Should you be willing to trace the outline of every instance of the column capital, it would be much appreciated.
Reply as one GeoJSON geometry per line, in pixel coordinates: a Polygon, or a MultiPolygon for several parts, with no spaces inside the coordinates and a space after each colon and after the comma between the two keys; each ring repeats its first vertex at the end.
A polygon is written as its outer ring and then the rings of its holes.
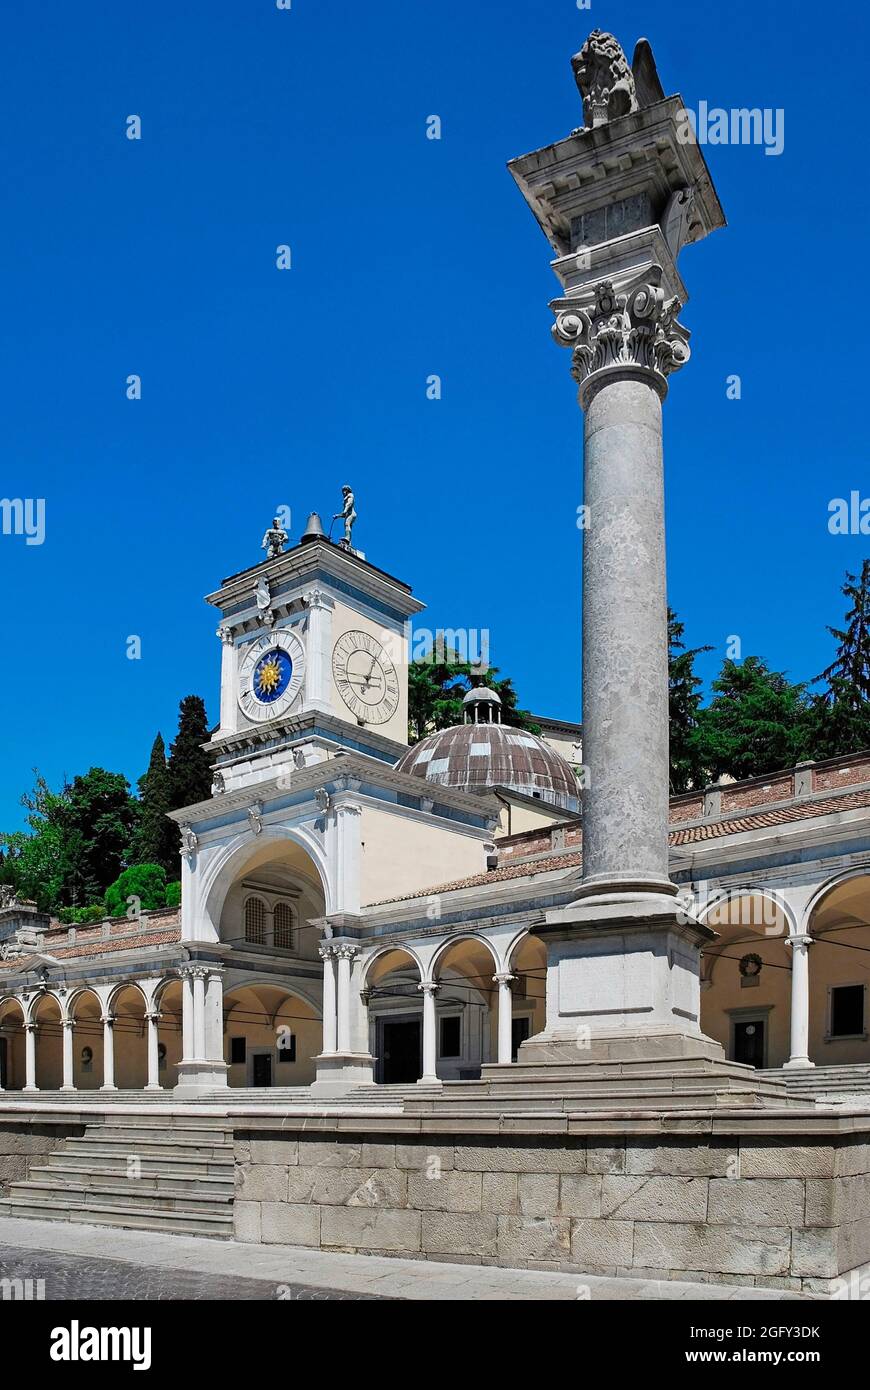
{"type": "Polygon", "coordinates": [[[425,995],[430,996],[434,996],[440,987],[440,982],[432,981],[423,981],[418,984],[417,989],[425,995]]]}
{"type": "Polygon", "coordinates": [[[344,959],[353,960],[360,952],[361,948],[358,943],[348,942],[343,942],[336,945],[333,949],[335,956],[339,959],[344,959]]]}
{"type": "Polygon", "coordinates": [[[330,942],[322,942],[318,944],[318,953],[321,959],[325,961],[336,957],[338,949],[337,946],[330,942]]]}
{"type": "Polygon", "coordinates": [[[109,1014],[101,1015],[100,1021],[104,1026],[113,1027],[115,1021],[115,1017],[109,1014]]]}
{"type": "Polygon", "coordinates": [[[668,390],[667,377],[690,360],[689,333],[676,319],[683,306],[678,297],[668,297],[661,286],[662,268],[652,264],[637,280],[618,291],[611,280],[604,278],[584,293],[553,301],[551,306],[557,318],[552,333],[558,345],[572,348],[572,375],[578,384],[580,405],[585,409],[595,391],[609,381],[620,378],[644,379],[664,399],[668,390]]]}
{"type": "Polygon", "coordinates": [[[222,643],[228,646],[234,644],[234,634],[231,625],[223,622],[216,630],[216,636],[220,639],[222,643]]]}
{"type": "Polygon", "coordinates": [[[789,934],[785,939],[786,944],[793,947],[801,947],[806,948],[815,943],[815,938],[808,933],[798,933],[794,934],[789,934]]]}
{"type": "Polygon", "coordinates": [[[494,982],[500,985],[509,985],[516,979],[516,975],[509,971],[501,971],[503,972],[498,972],[492,977],[494,982]]]}

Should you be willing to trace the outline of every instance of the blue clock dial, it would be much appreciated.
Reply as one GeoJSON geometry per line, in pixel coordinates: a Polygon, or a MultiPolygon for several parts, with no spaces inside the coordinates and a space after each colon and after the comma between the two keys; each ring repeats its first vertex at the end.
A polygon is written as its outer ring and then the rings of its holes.
{"type": "Polygon", "coordinates": [[[252,693],[259,702],[267,705],[273,703],[283,695],[291,681],[293,670],[293,663],[287,652],[277,647],[265,653],[259,660],[254,669],[252,679],[252,693]]]}

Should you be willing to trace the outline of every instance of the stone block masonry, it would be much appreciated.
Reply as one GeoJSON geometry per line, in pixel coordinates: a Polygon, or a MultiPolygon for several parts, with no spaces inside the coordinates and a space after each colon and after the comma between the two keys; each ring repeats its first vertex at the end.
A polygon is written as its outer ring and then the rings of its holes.
{"type": "Polygon", "coordinates": [[[825,1294],[834,1291],[838,1277],[870,1261],[870,1116],[830,1117],[827,1125],[819,1114],[807,1127],[786,1116],[738,1120],[729,1133],[726,1118],[627,1122],[628,1133],[607,1132],[607,1121],[590,1130],[555,1134],[474,1132],[460,1122],[457,1131],[377,1133],[316,1130],[275,1133],[263,1128],[236,1130],[235,1238],[251,1243],[287,1243],[328,1250],[586,1273],[730,1283],[825,1294]]]}
{"type": "Polygon", "coordinates": [[[29,1176],[31,1167],[45,1162],[45,1156],[59,1148],[65,1138],[78,1136],[83,1133],[83,1126],[76,1124],[31,1123],[27,1120],[7,1120],[0,1117],[0,1198],[7,1196],[12,1183],[26,1180],[29,1176]]]}

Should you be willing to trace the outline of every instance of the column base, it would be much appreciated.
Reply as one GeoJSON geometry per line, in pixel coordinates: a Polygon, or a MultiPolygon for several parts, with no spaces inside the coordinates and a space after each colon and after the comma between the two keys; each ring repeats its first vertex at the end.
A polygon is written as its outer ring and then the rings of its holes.
{"type": "Polygon", "coordinates": [[[443,1081],[436,1075],[424,1075],[418,1079],[416,1085],[421,1086],[433,1087],[443,1088],[443,1081]]]}
{"type": "Polygon", "coordinates": [[[342,1053],[336,1052],[320,1054],[314,1058],[317,1067],[316,1078],[309,1088],[310,1092],[315,1095],[341,1094],[358,1086],[374,1084],[374,1059],[369,1053],[342,1053]]]}
{"type": "Polygon", "coordinates": [[[572,1060],[591,1061],[680,1055],[682,1039],[693,1055],[724,1058],[722,1046],[703,1036],[700,1025],[700,947],[716,934],[676,904],[672,886],[662,885],[663,891],[639,891],[611,884],[606,892],[592,892],[563,908],[550,911],[535,932],[548,946],[545,1031],[522,1045],[521,1058],[536,1054],[544,1061],[547,1048],[557,1049],[552,1060],[570,1060],[563,1050],[568,1047],[572,1060]]]}
{"type": "Polygon", "coordinates": [[[113,1092],[119,1089],[115,1084],[108,1085],[104,1084],[99,1087],[101,1092],[113,1092]]]}
{"type": "Polygon", "coordinates": [[[181,1098],[187,1095],[194,1096],[211,1090],[227,1088],[228,1065],[222,1061],[198,1059],[178,1062],[178,1079],[172,1093],[181,1098]]]}
{"type": "Polygon", "coordinates": [[[153,1084],[147,1084],[143,1089],[149,1092],[156,1092],[161,1091],[165,1089],[161,1084],[157,1083],[153,1084]]]}
{"type": "Polygon", "coordinates": [[[782,1069],[794,1070],[815,1068],[816,1064],[807,1057],[790,1058],[783,1066],[782,1069]]]}
{"type": "Polygon", "coordinates": [[[78,1091],[78,1088],[74,1085],[68,1085],[64,1084],[59,1088],[60,1092],[65,1093],[73,1093],[78,1091]]]}

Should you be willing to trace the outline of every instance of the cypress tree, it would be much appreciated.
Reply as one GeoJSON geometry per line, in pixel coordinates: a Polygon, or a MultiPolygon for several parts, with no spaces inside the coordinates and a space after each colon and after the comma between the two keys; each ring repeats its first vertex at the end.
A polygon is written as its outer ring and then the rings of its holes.
{"type": "Polygon", "coordinates": [[[177,736],[170,749],[168,765],[169,809],[174,810],[208,799],[211,795],[212,773],[210,760],[202,745],[209,740],[209,732],[205,707],[202,698],[192,695],[184,698],[180,704],[177,736]]]}
{"type": "Polygon", "coordinates": [[[177,874],[176,833],[172,824],[166,817],[170,808],[170,787],[164,740],[159,731],[153,743],[148,769],[139,780],[139,820],[133,842],[131,860],[133,864],[157,864],[170,874],[177,874]]]}

